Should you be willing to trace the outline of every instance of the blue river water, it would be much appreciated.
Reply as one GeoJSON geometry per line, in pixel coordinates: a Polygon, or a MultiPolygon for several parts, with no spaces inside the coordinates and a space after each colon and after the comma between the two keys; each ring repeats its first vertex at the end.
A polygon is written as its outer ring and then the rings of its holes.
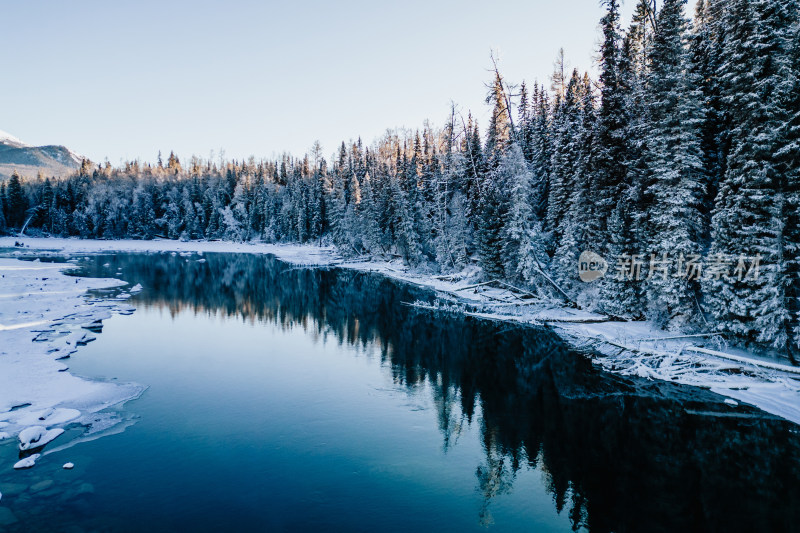
{"type": "MultiPolygon", "coordinates": [[[[83,258],[80,275],[119,277],[145,287],[132,301],[136,313],[106,320],[101,335],[69,360],[70,372],[93,378],[136,382],[149,386],[145,394],[120,408],[131,424],[124,431],[45,455],[33,470],[18,473],[9,468],[17,453],[10,443],[1,445],[0,501],[0,530],[24,531],[676,531],[796,530],[800,525],[800,439],[795,425],[748,408],[733,418],[720,397],[704,390],[604,374],[549,331],[418,309],[404,304],[432,300],[435,295],[376,275],[333,269],[298,269],[270,257],[229,254],[178,256],[167,254],[118,254],[83,258]],[[76,464],[74,471],[60,468],[67,460],[76,464]]],[[[61,440],[80,437],[82,428],[73,426],[61,440]]]]}

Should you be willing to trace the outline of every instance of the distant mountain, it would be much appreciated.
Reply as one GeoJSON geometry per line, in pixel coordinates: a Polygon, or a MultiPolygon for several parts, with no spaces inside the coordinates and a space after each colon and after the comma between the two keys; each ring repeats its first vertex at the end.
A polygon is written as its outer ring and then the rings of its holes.
{"type": "Polygon", "coordinates": [[[24,143],[15,137],[0,130],[0,180],[8,179],[15,170],[22,176],[35,177],[40,170],[45,177],[66,175],[80,166],[82,157],[62,145],[51,145],[35,147],[24,143]]]}

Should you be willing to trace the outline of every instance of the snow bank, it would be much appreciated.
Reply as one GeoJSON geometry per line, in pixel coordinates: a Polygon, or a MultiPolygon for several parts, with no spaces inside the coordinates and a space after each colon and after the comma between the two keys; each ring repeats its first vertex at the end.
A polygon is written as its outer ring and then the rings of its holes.
{"type": "MultiPolygon", "coordinates": [[[[214,241],[189,241],[185,242],[159,239],[147,241],[127,240],[83,240],[79,239],[0,237],[0,248],[14,248],[14,242],[23,242],[27,248],[15,250],[21,255],[32,250],[51,251],[62,253],[145,252],[203,253],[207,252],[251,253],[273,254],[293,264],[310,265],[328,265],[341,261],[333,246],[321,247],[306,245],[287,245],[214,241]]],[[[106,287],[121,283],[117,280],[105,280],[112,282],[102,286],[106,287]]]]}
{"type": "MultiPolygon", "coordinates": [[[[449,276],[439,276],[411,270],[400,261],[386,261],[367,258],[360,260],[343,260],[331,246],[191,241],[187,242],[168,240],[136,241],[130,240],[108,241],[42,238],[24,238],[24,244],[32,249],[57,250],[62,253],[143,252],[203,253],[216,252],[271,254],[289,263],[304,266],[331,266],[380,273],[392,278],[435,290],[446,305],[430,308],[435,311],[450,310],[486,319],[549,326],[576,348],[591,350],[592,360],[610,372],[703,387],[740,402],[748,403],[768,412],[800,424],[800,379],[790,368],[751,354],[726,348],[721,352],[715,338],[668,334],[648,322],[614,322],[599,314],[560,307],[557,303],[533,299],[523,300],[509,288],[494,287],[476,283],[480,271],[473,267],[449,276]]],[[[15,238],[0,238],[0,247],[12,247],[15,238]]],[[[421,307],[432,306],[410,303],[421,307]]]]}
{"type": "MultiPolygon", "coordinates": [[[[97,329],[100,321],[109,317],[116,311],[116,302],[96,302],[86,298],[87,290],[113,287],[126,284],[120,280],[78,278],[65,275],[63,271],[73,265],[0,258],[0,423],[4,437],[19,436],[21,451],[39,449],[63,433],[61,426],[72,423],[79,424],[81,417],[139,396],[143,390],[141,385],[88,380],[71,375],[61,361],[75,352],[78,347],[95,337],[83,327],[97,329]]],[[[31,456],[17,463],[14,468],[30,468],[36,459],[31,456]]],[[[7,246],[8,239],[0,239],[0,247],[7,246]]],[[[129,306],[120,305],[124,311],[129,306]]]]}

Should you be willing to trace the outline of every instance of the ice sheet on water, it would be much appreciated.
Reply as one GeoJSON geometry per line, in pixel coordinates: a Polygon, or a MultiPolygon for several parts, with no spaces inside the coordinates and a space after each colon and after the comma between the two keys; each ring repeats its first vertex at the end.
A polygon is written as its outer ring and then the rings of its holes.
{"type": "Polygon", "coordinates": [[[113,411],[101,412],[86,415],[77,420],[76,422],[86,427],[85,432],[76,438],[57,447],[46,450],[45,455],[62,451],[71,448],[75,445],[96,440],[103,437],[121,433],[126,429],[136,423],[137,419],[134,415],[113,411]]]}
{"type": "MultiPolygon", "coordinates": [[[[94,380],[91,382],[99,386],[93,393],[88,393],[79,400],[71,402],[69,406],[73,407],[83,413],[96,413],[113,406],[119,406],[131,400],[137,399],[148,388],[137,383],[94,380]]],[[[78,419],[77,422],[82,424],[82,419],[78,419]]]]}
{"type": "Polygon", "coordinates": [[[81,412],[77,409],[61,408],[49,408],[44,410],[31,412],[17,419],[17,424],[24,426],[29,426],[40,425],[51,426],[63,424],[71,421],[81,416],[81,412]]]}

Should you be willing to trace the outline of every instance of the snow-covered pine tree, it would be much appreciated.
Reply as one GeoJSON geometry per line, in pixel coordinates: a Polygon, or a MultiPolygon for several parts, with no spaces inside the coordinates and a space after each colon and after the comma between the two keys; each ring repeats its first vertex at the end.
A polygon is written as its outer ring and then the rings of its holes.
{"type": "Polygon", "coordinates": [[[656,25],[655,4],[650,0],[639,0],[629,29],[623,40],[620,58],[620,81],[625,101],[625,108],[627,113],[626,134],[627,141],[626,179],[628,190],[627,195],[635,203],[629,208],[634,239],[643,245],[651,240],[648,228],[648,210],[652,203],[652,196],[649,189],[654,179],[647,162],[648,112],[647,104],[650,96],[645,85],[650,66],[650,59],[656,25]]]}
{"type": "Polygon", "coordinates": [[[534,215],[540,222],[545,219],[548,209],[550,173],[551,149],[552,137],[549,100],[545,89],[537,84],[534,89],[532,107],[530,118],[531,155],[530,166],[534,181],[533,186],[533,205],[534,215]]]}
{"type": "Polygon", "coordinates": [[[733,0],[726,5],[724,16],[725,32],[722,45],[719,72],[722,99],[730,116],[730,149],[712,220],[712,254],[722,254],[733,258],[760,259],[758,275],[711,278],[706,287],[706,300],[721,329],[744,339],[793,354],[795,345],[791,296],[791,254],[796,244],[787,240],[793,232],[787,225],[793,191],[786,179],[786,169],[776,157],[790,141],[781,135],[794,110],[786,99],[786,76],[792,72],[792,53],[798,17],[795,0],[761,1],[733,0]]]}
{"type": "Polygon", "coordinates": [[[39,207],[36,219],[37,223],[47,231],[52,233],[54,194],[52,184],[49,178],[46,178],[41,186],[38,202],[39,207]]]}
{"type": "Polygon", "coordinates": [[[570,198],[570,208],[559,224],[560,228],[561,238],[550,263],[553,277],[561,289],[577,298],[582,290],[592,288],[586,286],[579,280],[578,273],[579,255],[585,250],[589,249],[588,243],[591,214],[590,187],[589,180],[578,180],[570,198]]]}
{"type": "Polygon", "coordinates": [[[481,194],[480,191],[482,182],[486,167],[486,163],[477,122],[474,122],[470,113],[465,127],[464,138],[462,145],[461,151],[464,155],[467,166],[467,183],[465,192],[468,200],[468,215],[473,231],[477,231],[478,223],[479,206],[481,194]]]}
{"type": "Polygon", "coordinates": [[[498,165],[501,158],[512,138],[513,133],[508,106],[508,100],[502,78],[496,70],[494,80],[490,90],[486,97],[486,102],[492,105],[492,112],[486,138],[486,149],[489,168],[493,169],[498,165]]]}
{"type": "Polygon", "coordinates": [[[645,268],[641,266],[640,247],[631,223],[633,216],[631,209],[635,202],[627,195],[634,190],[629,187],[618,200],[607,224],[610,241],[606,259],[609,263],[609,270],[600,283],[600,308],[610,315],[632,319],[642,319],[645,315],[645,310],[642,306],[642,278],[645,268]]]}
{"type": "Polygon", "coordinates": [[[184,214],[184,229],[180,239],[196,239],[200,237],[201,233],[200,226],[194,202],[192,200],[191,192],[189,187],[183,187],[182,192],[182,210],[184,214]]]}
{"type": "MultiPolygon", "coordinates": [[[[551,263],[554,277],[563,289],[575,293],[582,287],[577,276],[578,257],[584,250],[601,251],[594,244],[590,246],[590,235],[599,233],[592,196],[591,164],[596,126],[595,100],[588,73],[581,79],[576,78],[569,83],[575,93],[574,99],[577,103],[571,123],[566,132],[567,148],[570,155],[570,172],[564,178],[570,187],[563,191],[565,210],[555,229],[555,233],[559,236],[551,263]]],[[[555,174],[555,159],[550,174],[555,174]]],[[[551,193],[557,185],[551,182],[551,193]]],[[[548,205],[548,214],[553,206],[548,205]]]]}
{"type": "Polygon", "coordinates": [[[648,61],[657,24],[656,19],[657,15],[655,2],[651,0],[638,0],[636,5],[631,24],[624,38],[624,45],[627,49],[626,59],[629,63],[628,69],[632,72],[641,74],[648,70],[648,61]]]}
{"type": "Polygon", "coordinates": [[[503,252],[503,224],[505,207],[504,203],[505,199],[503,189],[504,184],[498,183],[495,178],[498,172],[492,171],[489,176],[485,178],[481,186],[477,217],[476,238],[477,248],[480,264],[487,279],[502,279],[505,275],[503,252]]]}
{"type": "Polygon", "coordinates": [[[331,237],[334,243],[338,245],[344,244],[347,240],[345,220],[345,216],[347,208],[347,195],[345,181],[342,168],[347,168],[347,154],[345,144],[341,143],[338,161],[331,174],[331,179],[327,214],[329,218],[328,222],[331,232],[331,237]]]}
{"type": "Polygon", "coordinates": [[[412,168],[405,152],[398,149],[396,160],[395,174],[392,178],[392,212],[395,216],[391,224],[394,228],[395,242],[399,253],[408,264],[416,265],[422,260],[422,249],[420,243],[420,238],[415,221],[415,209],[417,193],[416,170],[412,168]]]}
{"type": "Polygon", "coordinates": [[[665,0],[659,13],[649,61],[650,70],[646,77],[647,96],[646,151],[650,177],[647,197],[652,200],[646,211],[649,237],[648,254],[653,254],[653,267],[662,266],[649,272],[646,287],[650,315],[664,325],[680,328],[690,325],[698,318],[699,280],[689,279],[685,272],[664,270],[682,257],[687,259],[702,253],[703,219],[702,209],[706,180],[702,161],[701,130],[703,121],[702,94],[698,89],[698,81],[690,70],[687,43],[689,22],[682,11],[687,0],[665,0]]]}
{"type": "Polygon", "coordinates": [[[486,102],[492,104],[492,114],[487,132],[486,151],[487,170],[480,179],[475,227],[477,250],[484,275],[489,279],[500,279],[504,277],[505,269],[503,254],[504,244],[503,225],[508,205],[508,187],[509,183],[507,174],[499,168],[504,156],[516,137],[509,107],[510,99],[499,71],[495,68],[495,78],[491,89],[487,95],[486,102]]]}
{"type": "Polygon", "coordinates": [[[517,108],[518,115],[517,124],[517,142],[521,149],[526,160],[530,163],[533,157],[533,122],[532,105],[526,83],[523,81],[520,87],[519,94],[519,102],[517,108]]]}
{"type": "Polygon", "coordinates": [[[707,185],[703,201],[704,229],[703,240],[707,242],[710,238],[711,216],[720,181],[725,172],[727,155],[727,137],[726,112],[721,100],[718,68],[722,38],[724,34],[721,18],[723,0],[698,0],[690,39],[690,73],[696,81],[702,94],[702,105],[704,112],[700,135],[704,169],[707,179],[707,185]]]}
{"type": "Polygon", "coordinates": [[[363,180],[363,185],[361,189],[361,207],[359,211],[360,219],[360,224],[361,240],[366,250],[372,253],[380,254],[384,252],[383,245],[383,236],[379,225],[380,215],[380,203],[377,197],[377,192],[373,187],[373,179],[367,170],[363,180]]]}
{"type": "Polygon", "coordinates": [[[512,143],[502,157],[496,171],[498,183],[505,184],[509,195],[503,230],[503,253],[505,277],[513,280],[520,279],[529,285],[536,281],[543,281],[541,277],[545,270],[546,258],[544,240],[539,221],[535,219],[532,207],[532,185],[533,177],[525,160],[522,150],[516,143],[512,143]]]}
{"type": "Polygon", "coordinates": [[[310,237],[315,240],[319,240],[325,231],[326,205],[325,201],[326,163],[322,153],[322,148],[320,142],[316,140],[311,149],[312,165],[313,170],[312,183],[311,213],[310,228],[310,237]]]}
{"type": "Polygon", "coordinates": [[[465,198],[458,190],[464,187],[466,173],[466,159],[459,149],[457,138],[456,112],[454,104],[451,108],[450,118],[443,133],[444,149],[442,156],[442,171],[435,183],[432,210],[434,233],[433,247],[436,261],[444,272],[465,267],[467,258],[468,232],[465,198]]]}
{"type": "Polygon", "coordinates": [[[619,26],[619,0],[603,0],[607,10],[601,21],[603,39],[600,51],[601,59],[599,80],[601,96],[600,106],[597,115],[596,130],[594,138],[592,162],[593,201],[595,205],[598,224],[597,233],[590,236],[594,246],[601,251],[612,238],[607,229],[607,222],[615,211],[617,202],[625,194],[627,174],[628,148],[628,117],[625,110],[626,98],[620,72],[621,53],[620,49],[621,33],[619,26]]]}
{"type": "MultiPolygon", "coordinates": [[[[619,28],[619,6],[617,0],[605,0],[607,11],[601,22],[603,41],[601,45],[601,66],[600,70],[601,102],[598,110],[592,157],[592,200],[594,204],[593,226],[590,230],[589,247],[598,250],[612,266],[623,257],[638,254],[640,246],[636,212],[641,200],[632,181],[635,175],[630,168],[636,154],[631,148],[631,119],[628,107],[634,99],[634,87],[631,82],[633,62],[630,55],[633,51],[622,39],[619,28]],[[625,49],[621,48],[620,44],[626,44],[625,49]]],[[[614,275],[606,275],[600,282],[601,306],[611,313],[619,316],[642,317],[639,283],[622,279],[614,275]]]]}
{"type": "Polygon", "coordinates": [[[4,211],[5,213],[5,189],[3,186],[0,190],[0,235],[5,234],[7,229],[6,221],[4,211]]]}
{"type": "Polygon", "coordinates": [[[553,121],[553,139],[551,154],[547,208],[545,227],[551,234],[553,249],[561,245],[562,231],[561,223],[570,207],[570,198],[575,189],[576,167],[581,134],[582,96],[583,85],[577,70],[573,70],[572,75],[566,87],[564,95],[556,100],[553,121]]]}
{"type": "Polygon", "coordinates": [[[790,68],[784,71],[785,83],[781,85],[780,92],[785,102],[788,116],[779,134],[783,141],[783,145],[774,155],[776,166],[783,174],[787,209],[786,230],[787,254],[789,258],[787,272],[790,282],[787,291],[794,336],[794,348],[800,348],[800,16],[798,16],[793,28],[787,30],[789,61],[785,64],[790,68]]]}
{"type": "Polygon", "coordinates": [[[20,176],[16,170],[14,170],[8,182],[6,190],[6,204],[7,216],[6,220],[8,227],[20,229],[25,221],[25,214],[28,207],[28,199],[22,186],[20,176]]]}

